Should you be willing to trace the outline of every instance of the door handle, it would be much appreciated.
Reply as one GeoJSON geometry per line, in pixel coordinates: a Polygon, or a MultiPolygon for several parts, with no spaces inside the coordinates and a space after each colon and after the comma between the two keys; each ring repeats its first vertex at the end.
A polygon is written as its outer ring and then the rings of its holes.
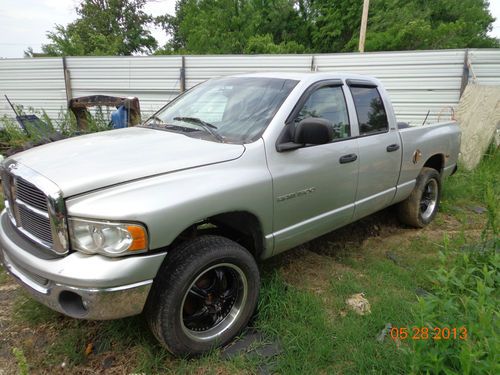
{"type": "Polygon", "coordinates": [[[340,156],[339,162],[342,164],[353,162],[357,160],[357,155],[355,154],[348,154],[341,157],[340,156]]]}
{"type": "Polygon", "coordinates": [[[392,152],[396,151],[401,147],[397,144],[392,144],[388,146],[387,146],[386,150],[388,151],[386,152],[392,152]]]}

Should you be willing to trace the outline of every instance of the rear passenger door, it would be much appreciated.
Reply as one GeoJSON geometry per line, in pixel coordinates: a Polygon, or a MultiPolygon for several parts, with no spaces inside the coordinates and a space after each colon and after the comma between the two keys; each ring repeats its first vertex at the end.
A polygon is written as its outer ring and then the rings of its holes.
{"type": "Polygon", "coordinates": [[[381,209],[391,204],[395,194],[401,163],[401,148],[400,139],[390,103],[384,103],[378,86],[370,82],[347,80],[354,104],[359,131],[358,145],[359,153],[359,169],[358,184],[355,201],[354,219],[358,219],[381,209]],[[387,113],[390,108],[390,117],[387,113]]]}

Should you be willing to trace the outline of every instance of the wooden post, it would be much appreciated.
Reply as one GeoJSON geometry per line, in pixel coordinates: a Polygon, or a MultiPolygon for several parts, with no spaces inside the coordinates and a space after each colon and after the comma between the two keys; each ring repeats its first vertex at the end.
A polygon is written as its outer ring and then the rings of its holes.
{"type": "Polygon", "coordinates": [[[359,48],[359,52],[363,53],[365,48],[365,44],[366,34],[368,15],[369,7],[369,0],[364,0],[362,15],[360,31],[359,48]]]}

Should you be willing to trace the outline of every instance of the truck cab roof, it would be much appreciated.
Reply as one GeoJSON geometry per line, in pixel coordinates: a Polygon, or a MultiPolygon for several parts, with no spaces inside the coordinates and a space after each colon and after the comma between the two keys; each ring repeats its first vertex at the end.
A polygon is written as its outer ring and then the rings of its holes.
{"type": "Polygon", "coordinates": [[[367,81],[376,85],[379,86],[380,82],[374,77],[366,75],[341,72],[260,72],[256,73],[234,75],[240,77],[257,77],[268,78],[287,79],[300,81],[304,83],[312,83],[323,80],[338,79],[345,81],[349,79],[367,81]]]}

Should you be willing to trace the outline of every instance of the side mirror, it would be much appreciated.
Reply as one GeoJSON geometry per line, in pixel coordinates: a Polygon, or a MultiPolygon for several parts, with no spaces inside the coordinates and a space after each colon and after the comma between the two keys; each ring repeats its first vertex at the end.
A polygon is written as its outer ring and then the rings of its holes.
{"type": "Polygon", "coordinates": [[[333,138],[334,132],[333,127],[331,122],[323,118],[319,118],[309,117],[299,122],[295,130],[294,143],[299,144],[306,144],[319,145],[329,143],[333,138]]]}

